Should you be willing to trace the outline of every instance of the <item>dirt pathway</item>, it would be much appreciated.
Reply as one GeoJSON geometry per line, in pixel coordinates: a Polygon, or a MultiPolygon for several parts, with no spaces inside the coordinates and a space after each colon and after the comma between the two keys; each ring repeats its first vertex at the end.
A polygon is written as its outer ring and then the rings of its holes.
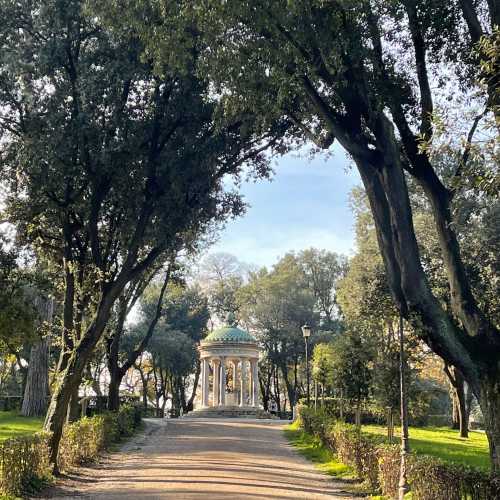
{"type": "Polygon", "coordinates": [[[112,454],[96,467],[79,469],[78,474],[69,478],[51,492],[49,498],[112,500],[153,499],[205,499],[209,500],[228,499],[296,499],[353,498],[342,489],[344,483],[335,481],[316,471],[312,465],[296,453],[283,436],[282,423],[274,421],[208,420],[193,419],[165,420],[151,420],[147,421],[146,430],[130,441],[118,452],[112,454]]]}

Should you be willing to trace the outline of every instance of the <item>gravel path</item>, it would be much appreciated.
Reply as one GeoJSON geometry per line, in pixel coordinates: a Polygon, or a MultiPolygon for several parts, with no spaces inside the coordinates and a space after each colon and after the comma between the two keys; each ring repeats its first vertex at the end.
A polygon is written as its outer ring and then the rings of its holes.
{"type": "Polygon", "coordinates": [[[230,499],[340,499],[354,497],[343,490],[345,483],[333,480],[315,470],[314,466],[297,454],[284,438],[282,422],[249,420],[195,419],[163,420],[149,419],[145,431],[131,440],[118,452],[112,454],[96,467],[79,469],[78,475],[67,478],[57,487],[52,490],[47,498],[112,500],[151,499],[205,499],[209,500],[230,499]]]}

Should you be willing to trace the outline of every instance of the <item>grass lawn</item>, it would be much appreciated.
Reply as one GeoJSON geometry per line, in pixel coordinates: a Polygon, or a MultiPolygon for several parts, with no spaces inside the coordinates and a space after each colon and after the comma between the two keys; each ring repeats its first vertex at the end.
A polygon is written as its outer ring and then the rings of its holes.
{"type": "Polygon", "coordinates": [[[10,438],[33,433],[42,429],[43,419],[41,418],[24,417],[13,411],[0,411],[0,441],[10,438]]]}
{"type": "MultiPolygon", "coordinates": [[[[485,432],[469,431],[469,438],[460,438],[458,431],[443,427],[431,428],[433,427],[419,428],[410,427],[409,432],[411,450],[419,454],[424,454],[440,458],[445,461],[473,466],[488,471],[490,467],[489,449],[485,432]]],[[[385,436],[387,432],[386,427],[375,425],[362,425],[362,431],[368,433],[377,434],[385,436]]],[[[395,428],[395,434],[399,437],[399,429],[395,428]]]]}

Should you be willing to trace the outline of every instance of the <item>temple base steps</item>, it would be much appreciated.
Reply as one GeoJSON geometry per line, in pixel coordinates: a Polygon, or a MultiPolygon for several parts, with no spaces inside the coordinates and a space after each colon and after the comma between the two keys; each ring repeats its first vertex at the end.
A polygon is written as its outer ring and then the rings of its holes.
{"type": "Polygon", "coordinates": [[[185,417],[192,418],[238,418],[261,419],[274,419],[278,417],[272,415],[268,412],[260,408],[246,406],[242,407],[236,406],[219,406],[215,407],[209,407],[196,409],[188,413],[185,417]]]}

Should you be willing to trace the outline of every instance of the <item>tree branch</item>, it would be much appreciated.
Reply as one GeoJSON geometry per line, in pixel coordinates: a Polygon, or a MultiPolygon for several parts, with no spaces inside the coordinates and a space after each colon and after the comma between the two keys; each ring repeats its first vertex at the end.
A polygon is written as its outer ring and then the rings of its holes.
{"type": "Polygon", "coordinates": [[[422,30],[421,24],[419,20],[415,2],[414,0],[406,0],[404,3],[408,18],[410,30],[414,48],[417,75],[420,93],[421,117],[420,133],[425,141],[429,140],[432,136],[432,124],[433,104],[432,95],[429,82],[426,63],[426,46],[422,30]]]}

